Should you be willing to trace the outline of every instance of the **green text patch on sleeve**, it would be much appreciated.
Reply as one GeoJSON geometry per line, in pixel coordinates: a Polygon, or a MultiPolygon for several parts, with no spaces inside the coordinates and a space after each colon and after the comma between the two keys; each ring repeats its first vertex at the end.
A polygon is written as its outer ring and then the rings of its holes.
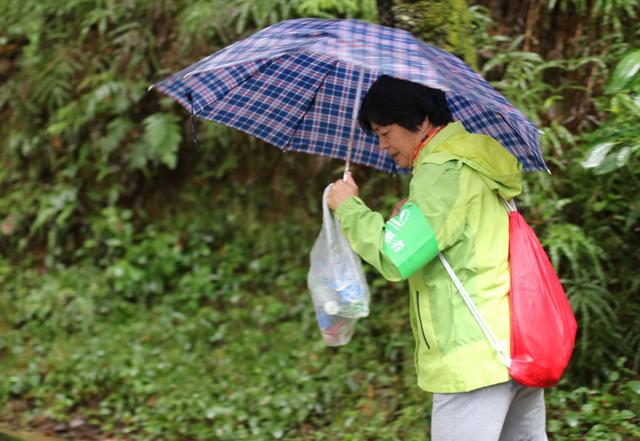
{"type": "Polygon", "coordinates": [[[420,209],[414,203],[406,203],[399,214],[386,222],[385,227],[383,252],[398,269],[402,277],[406,279],[432,259],[438,254],[438,244],[432,228],[420,209]]]}

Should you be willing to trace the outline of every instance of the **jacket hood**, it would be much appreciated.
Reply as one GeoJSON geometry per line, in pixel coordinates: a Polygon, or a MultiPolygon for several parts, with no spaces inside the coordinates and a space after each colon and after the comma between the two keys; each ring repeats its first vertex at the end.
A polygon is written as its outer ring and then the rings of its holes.
{"type": "Polygon", "coordinates": [[[444,163],[450,160],[458,159],[471,168],[477,171],[490,189],[509,201],[522,192],[521,163],[497,141],[490,136],[468,133],[460,121],[449,124],[431,140],[419,157],[417,167],[424,162],[444,163]]]}

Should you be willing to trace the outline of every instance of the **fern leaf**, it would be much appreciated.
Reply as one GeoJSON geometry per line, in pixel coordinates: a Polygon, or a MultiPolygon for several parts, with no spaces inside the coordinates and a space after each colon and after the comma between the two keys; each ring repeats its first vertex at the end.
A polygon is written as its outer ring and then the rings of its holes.
{"type": "Polygon", "coordinates": [[[148,117],[143,121],[144,129],[144,142],[147,150],[146,155],[148,159],[161,163],[172,169],[176,167],[178,149],[182,139],[182,135],[178,117],[172,114],[166,113],[157,113],[148,117]]]}

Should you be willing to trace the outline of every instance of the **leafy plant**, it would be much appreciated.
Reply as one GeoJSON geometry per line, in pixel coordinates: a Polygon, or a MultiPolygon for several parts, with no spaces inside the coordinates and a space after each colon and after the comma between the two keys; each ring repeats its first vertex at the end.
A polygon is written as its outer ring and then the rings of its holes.
{"type": "MultiPolygon", "coordinates": [[[[75,436],[73,427],[123,439],[217,439],[378,440],[422,439],[428,430],[429,396],[416,389],[404,287],[390,284],[367,271],[375,296],[371,317],[358,323],[355,340],[346,348],[330,351],[321,344],[306,286],[307,255],[320,222],[320,195],[324,184],[338,176],[339,162],[281,152],[231,129],[210,123],[198,125],[201,150],[192,147],[189,114],[170,100],[146,92],[148,85],[261,27],[283,19],[305,16],[375,19],[374,1],[143,1],[71,0],[66,2],[9,0],[0,3],[0,369],[0,416],[34,425],[56,424],[75,436]]],[[[552,174],[528,174],[520,206],[552,256],[578,318],[580,333],[570,372],[560,387],[548,393],[549,431],[555,439],[637,439],[638,368],[640,364],[640,315],[637,241],[640,217],[638,159],[637,3],[617,1],[549,2],[545,5],[577,13],[591,26],[566,57],[526,51],[522,37],[497,34],[486,9],[472,7],[474,34],[487,77],[544,131],[541,141],[552,174]],[[594,23],[607,35],[579,46],[596,34],[594,23]],[[575,102],[589,102],[580,112],[574,112],[575,102]]],[[[385,212],[403,195],[408,180],[357,168],[357,180],[374,207],[385,212]]]]}
{"type": "MultiPolygon", "coordinates": [[[[606,54],[601,56],[585,54],[573,59],[546,60],[538,53],[520,51],[524,37],[493,36],[487,31],[492,25],[479,8],[474,8],[474,19],[482,52],[495,54],[483,65],[483,73],[496,79],[494,85],[531,118],[542,129],[541,144],[552,175],[530,174],[526,176],[526,190],[521,199],[528,220],[534,225],[559,273],[578,319],[579,335],[573,366],[578,377],[585,378],[600,370],[602,362],[610,366],[621,353],[633,354],[633,367],[638,367],[638,338],[631,342],[623,336],[634,335],[635,321],[627,314],[626,307],[636,311],[637,302],[631,299],[631,290],[637,290],[638,278],[635,269],[639,263],[629,245],[636,242],[633,231],[637,231],[639,215],[634,195],[639,191],[637,152],[638,126],[637,51],[632,49],[623,34],[611,34],[606,54]],[[602,91],[592,103],[597,112],[575,126],[573,109],[567,112],[567,99],[575,99],[576,94],[591,94],[598,90],[602,91]],[[576,79],[588,72],[591,84],[594,70],[609,73],[608,80],[583,86],[577,81],[555,81],[558,75],[576,79]],[[626,347],[626,352],[617,352],[618,347],[626,347]]],[[[579,11],[588,15],[587,5],[576,5],[579,11]]]]}

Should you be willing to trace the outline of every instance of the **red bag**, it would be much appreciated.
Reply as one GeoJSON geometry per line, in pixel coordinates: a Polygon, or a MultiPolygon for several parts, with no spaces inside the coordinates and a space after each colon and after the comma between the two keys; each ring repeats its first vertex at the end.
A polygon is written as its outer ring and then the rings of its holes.
{"type": "Polygon", "coordinates": [[[573,350],[577,328],[577,324],[567,298],[553,267],[533,230],[528,225],[513,204],[503,201],[509,212],[509,252],[511,285],[510,296],[510,326],[511,330],[510,355],[494,335],[443,254],[439,254],[440,259],[476,321],[504,364],[509,367],[510,374],[515,381],[523,385],[533,387],[551,387],[558,383],[569,361],[573,350]]]}
{"type": "Polygon", "coordinates": [[[558,383],[569,361],[573,350],[577,328],[577,324],[565,293],[551,263],[534,232],[518,211],[509,211],[509,245],[511,276],[510,305],[511,323],[511,339],[510,350],[511,360],[510,373],[513,379],[522,385],[534,387],[551,387],[558,383]]]}

